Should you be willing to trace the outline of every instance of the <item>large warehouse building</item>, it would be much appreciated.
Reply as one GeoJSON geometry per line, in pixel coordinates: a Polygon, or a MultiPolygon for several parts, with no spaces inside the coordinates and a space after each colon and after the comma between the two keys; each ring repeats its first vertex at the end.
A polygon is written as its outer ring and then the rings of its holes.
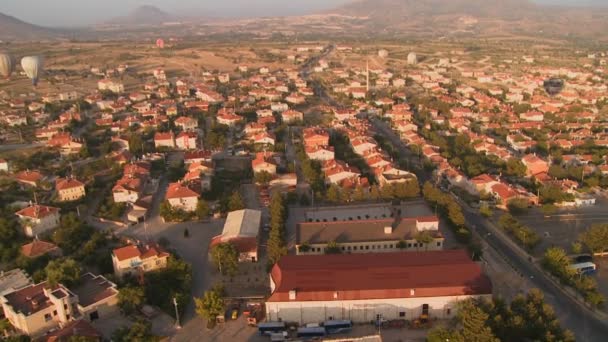
{"type": "Polygon", "coordinates": [[[471,260],[464,250],[401,253],[382,253],[288,256],[283,257],[273,268],[270,275],[271,295],[266,303],[267,321],[293,321],[301,324],[322,322],[326,320],[347,319],[357,322],[369,322],[376,319],[380,316],[384,319],[415,319],[425,315],[430,318],[448,318],[454,315],[457,302],[471,297],[492,296],[492,286],[488,277],[483,274],[480,266],[471,260]]]}

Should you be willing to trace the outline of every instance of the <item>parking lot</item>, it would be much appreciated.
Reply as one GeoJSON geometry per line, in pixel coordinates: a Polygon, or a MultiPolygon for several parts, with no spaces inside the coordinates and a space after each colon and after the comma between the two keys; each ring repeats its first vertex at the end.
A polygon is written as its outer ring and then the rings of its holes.
{"type": "Polygon", "coordinates": [[[579,235],[594,224],[608,223],[608,201],[603,198],[597,200],[597,205],[577,208],[568,208],[560,209],[554,214],[546,216],[537,208],[530,209],[528,213],[516,216],[519,221],[538,233],[542,239],[541,244],[534,250],[534,255],[538,257],[542,256],[545,250],[550,247],[555,246],[563,248],[569,252],[572,242],[576,241],[579,235]]]}

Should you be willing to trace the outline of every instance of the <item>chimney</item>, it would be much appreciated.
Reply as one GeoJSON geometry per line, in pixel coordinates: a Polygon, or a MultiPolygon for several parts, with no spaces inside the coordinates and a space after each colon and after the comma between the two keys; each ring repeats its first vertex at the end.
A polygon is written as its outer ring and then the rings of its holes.
{"type": "Polygon", "coordinates": [[[296,290],[294,289],[289,291],[289,300],[296,300],[296,290]]]}
{"type": "Polygon", "coordinates": [[[410,296],[413,296],[411,297],[415,296],[415,289],[410,289],[410,296]]]}
{"type": "Polygon", "coordinates": [[[385,226],[384,229],[384,234],[388,234],[386,235],[392,234],[393,229],[392,226],[385,226]]]}

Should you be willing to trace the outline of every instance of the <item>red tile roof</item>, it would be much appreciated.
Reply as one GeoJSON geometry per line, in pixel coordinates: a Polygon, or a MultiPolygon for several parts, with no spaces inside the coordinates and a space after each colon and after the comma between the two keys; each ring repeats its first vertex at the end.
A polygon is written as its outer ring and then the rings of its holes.
{"type": "Polygon", "coordinates": [[[199,195],[197,192],[191,189],[187,186],[178,182],[176,183],[170,183],[165,197],[166,199],[175,198],[179,198],[198,197],[199,195]]]}
{"type": "Polygon", "coordinates": [[[39,240],[35,240],[30,243],[26,244],[21,247],[21,251],[23,255],[27,257],[34,258],[45,254],[58,249],[58,248],[55,244],[48,242],[39,240]]]}
{"type": "Polygon", "coordinates": [[[31,218],[42,218],[59,212],[59,208],[52,207],[40,205],[35,204],[35,205],[30,206],[16,212],[16,215],[31,218]]]}
{"type": "Polygon", "coordinates": [[[271,276],[276,286],[275,290],[267,301],[272,302],[289,301],[289,291],[296,290],[296,301],[319,301],[376,299],[422,297],[455,296],[492,293],[492,286],[489,278],[483,274],[480,266],[469,259],[467,252],[463,250],[401,253],[383,253],[297,256],[284,256],[272,269],[271,276]]]}
{"type": "Polygon", "coordinates": [[[170,255],[162,247],[156,244],[149,244],[147,245],[130,245],[123,247],[114,249],[113,253],[119,261],[121,261],[138,257],[141,259],[145,259],[153,257],[167,257],[170,255]]]}
{"type": "Polygon", "coordinates": [[[56,190],[59,190],[57,191],[73,188],[84,186],[85,185],[81,182],[75,179],[71,178],[63,179],[65,178],[58,178],[56,181],[56,190]]]}
{"type": "Polygon", "coordinates": [[[49,342],[56,342],[69,340],[69,338],[73,336],[78,337],[86,337],[90,339],[90,341],[101,341],[102,337],[101,333],[99,332],[88,322],[86,320],[80,319],[81,320],[72,321],[68,323],[61,329],[50,332],[39,340],[49,342]]]}

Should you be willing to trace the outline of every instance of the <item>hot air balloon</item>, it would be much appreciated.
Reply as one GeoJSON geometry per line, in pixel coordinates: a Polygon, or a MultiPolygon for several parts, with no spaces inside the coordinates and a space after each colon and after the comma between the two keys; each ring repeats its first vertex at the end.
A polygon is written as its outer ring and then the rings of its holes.
{"type": "Polygon", "coordinates": [[[22,58],[21,65],[23,69],[27,76],[31,79],[34,86],[36,86],[38,82],[39,76],[42,72],[43,68],[43,58],[40,56],[27,56],[22,58]]]}
{"type": "Polygon", "coordinates": [[[545,80],[543,84],[544,88],[546,91],[550,96],[554,96],[560,93],[562,90],[564,86],[564,82],[562,79],[556,78],[551,78],[546,80],[545,80]]]}
{"type": "Polygon", "coordinates": [[[13,57],[11,55],[4,53],[0,53],[0,76],[6,77],[7,78],[10,76],[14,69],[15,65],[13,57]]]}
{"type": "Polygon", "coordinates": [[[164,40],[160,38],[156,40],[156,46],[161,49],[165,48],[164,47],[164,40]]]}

